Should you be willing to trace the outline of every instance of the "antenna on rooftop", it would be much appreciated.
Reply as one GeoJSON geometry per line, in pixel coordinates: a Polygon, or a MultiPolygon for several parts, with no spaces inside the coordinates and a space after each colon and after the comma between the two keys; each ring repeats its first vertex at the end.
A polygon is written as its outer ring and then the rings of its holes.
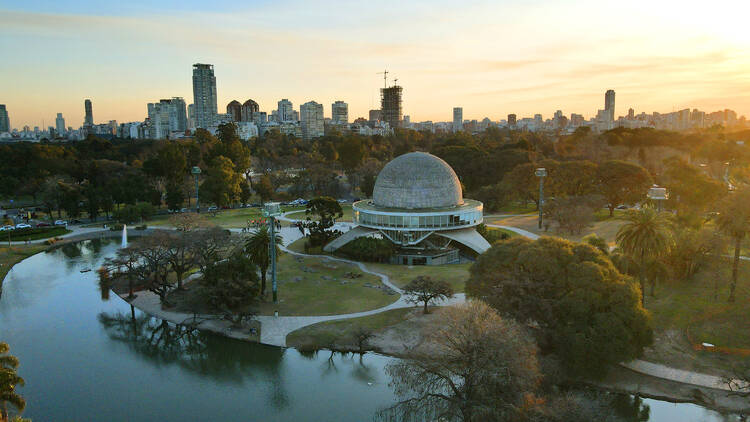
{"type": "Polygon", "coordinates": [[[386,68],[383,72],[379,72],[376,74],[383,74],[384,80],[384,88],[387,88],[387,74],[389,73],[386,68]]]}
{"type": "Polygon", "coordinates": [[[397,86],[398,78],[394,78],[394,86],[397,86]]]}

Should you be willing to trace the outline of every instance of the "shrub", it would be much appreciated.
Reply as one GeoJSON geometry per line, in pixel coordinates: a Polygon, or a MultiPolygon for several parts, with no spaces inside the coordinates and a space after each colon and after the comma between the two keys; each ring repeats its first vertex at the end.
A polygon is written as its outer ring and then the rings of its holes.
{"type": "Polygon", "coordinates": [[[339,249],[339,253],[351,259],[370,262],[386,262],[393,254],[395,250],[394,245],[388,239],[380,239],[369,237],[361,237],[350,242],[339,249]]]}

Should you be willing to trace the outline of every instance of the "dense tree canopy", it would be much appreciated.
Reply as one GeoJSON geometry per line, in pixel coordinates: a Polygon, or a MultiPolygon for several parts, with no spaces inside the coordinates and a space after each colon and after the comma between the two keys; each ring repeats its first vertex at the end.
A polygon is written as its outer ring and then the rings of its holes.
{"type": "Polygon", "coordinates": [[[562,239],[544,237],[534,241],[517,238],[495,244],[485,253],[480,256],[471,268],[466,290],[469,295],[486,301],[501,313],[522,321],[533,321],[539,328],[541,348],[558,356],[571,373],[601,375],[608,364],[626,361],[639,356],[652,339],[649,316],[640,304],[640,293],[637,285],[617,270],[605,255],[590,245],[570,242],[562,239]]]}

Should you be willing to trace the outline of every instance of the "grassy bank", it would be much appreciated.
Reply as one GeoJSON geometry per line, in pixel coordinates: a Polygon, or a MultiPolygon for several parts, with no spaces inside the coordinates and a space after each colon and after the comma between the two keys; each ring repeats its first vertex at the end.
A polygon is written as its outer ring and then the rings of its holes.
{"type": "MultiPolygon", "coordinates": [[[[333,315],[357,312],[380,308],[396,301],[400,296],[381,283],[379,277],[361,272],[356,266],[322,258],[306,257],[299,257],[289,254],[283,254],[279,259],[277,266],[278,304],[271,303],[271,281],[269,276],[267,283],[267,296],[248,306],[246,310],[256,312],[261,315],[273,315],[276,310],[282,316],[321,315],[333,315]]],[[[211,311],[200,292],[200,288],[194,281],[187,291],[171,293],[170,302],[174,303],[179,311],[187,312],[206,313],[211,311]]]]}
{"type": "Polygon", "coordinates": [[[326,348],[336,350],[348,350],[359,351],[358,337],[363,333],[374,334],[403,321],[411,314],[415,312],[415,308],[404,308],[387,311],[370,316],[334,321],[328,321],[304,327],[291,333],[287,337],[287,345],[302,350],[314,350],[326,348]]]}
{"type": "Polygon", "coordinates": [[[47,249],[49,247],[45,245],[22,245],[20,246],[13,246],[12,248],[4,247],[0,247],[0,288],[2,284],[2,281],[13,266],[17,263],[30,256],[34,255],[47,249]]]}
{"type": "Polygon", "coordinates": [[[50,238],[67,234],[72,232],[63,226],[56,226],[54,227],[31,228],[25,229],[17,229],[0,233],[0,241],[7,241],[9,237],[12,242],[31,240],[30,241],[50,238]]]}

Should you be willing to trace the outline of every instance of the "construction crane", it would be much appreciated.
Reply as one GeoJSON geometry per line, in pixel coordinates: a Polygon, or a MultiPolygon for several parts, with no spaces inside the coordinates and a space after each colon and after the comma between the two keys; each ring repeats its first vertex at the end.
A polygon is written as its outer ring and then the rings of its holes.
{"type": "Polygon", "coordinates": [[[383,74],[384,80],[384,88],[387,88],[387,74],[389,73],[386,68],[383,72],[379,72],[376,74],[383,74]]]}

